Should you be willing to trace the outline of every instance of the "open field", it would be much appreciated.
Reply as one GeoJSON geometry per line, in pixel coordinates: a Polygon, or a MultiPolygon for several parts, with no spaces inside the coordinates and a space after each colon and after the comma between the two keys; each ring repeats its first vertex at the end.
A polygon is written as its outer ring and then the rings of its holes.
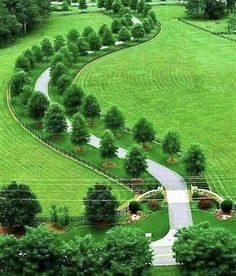
{"type": "MultiPolygon", "coordinates": [[[[101,14],[85,14],[77,16],[66,16],[53,18],[41,28],[23,38],[18,39],[14,44],[0,50],[0,72],[1,76],[0,83],[0,153],[1,151],[0,164],[1,168],[0,175],[0,183],[5,184],[13,180],[16,180],[28,183],[39,198],[43,207],[46,208],[54,203],[61,204],[68,206],[72,215],[77,215],[81,213],[83,209],[82,201],[88,186],[99,181],[107,181],[105,178],[80,165],[49,149],[36,140],[21,127],[13,118],[8,108],[6,99],[7,93],[7,88],[13,71],[15,59],[21,52],[34,44],[38,43],[46,36],[52,38],[58,34],[65,34],[73,27],[81,31],[87,25],[92,25],[97,28],[106,22],[110,23],[110,18],[101,14]],[[93,15],[93,21],[90,20],[93,15]]],[[[119,185],[113,183],[113,187],[120,200],[129,198],[132,194],[119,185]]],[[[44,214],[47,214],[47,210],[44,210],[44,214]]]]}
{"type": "Polygon", "coordinates": [[[184,151],[192,142],[200,142],[206,153],[208,166],[207,175],[212,188],[222,195],[234,197],[236,193],[236,177],[235,173],[236,157],[236,144],[235,137],[236,125],[235,106],[236,96],[235,92],[236,86],[234,79],[236,50],[236,44],[227,40],[215,36],[180,22],[175,18],[185,16],[184,7],[155,7],[158,17],[162,24],[163,28],[160,36],[145,44],[132,49],[128,49],[115,53],[89,65],[82,73],[78,81],[84,87],[87,92],[92,92],[97,96],[105,111],[113,104],[118,105],[125,115],[129,126],[133,124],[139,116],[144,116],[153,122],[160,138],[170,128],[175,128],[181,133],[184,151]]]}

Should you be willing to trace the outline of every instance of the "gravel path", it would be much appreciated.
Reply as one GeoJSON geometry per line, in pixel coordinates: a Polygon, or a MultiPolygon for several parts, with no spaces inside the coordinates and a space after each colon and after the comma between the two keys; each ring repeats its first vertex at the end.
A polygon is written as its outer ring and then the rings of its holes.
{"type": "MultiPolygon", "coordinates": [[[[154,251],[154,258],[153,265],[172,265],[176,264],[175,260],[173,257],[172,246],[174,242],[176,230],[183,227],[187,227],[192,225],[192,218],[189,204],[188,193],[184,179],[179,175],[171,170],[152,160],[147,159],[148,166],[147,171],[157,179],[166,189],[168,206],[169,216],[170,229],[167,235],[163,238],[157,241],[151,243],[151,246],[154,251]]],[[[50,79],[50,71],[51,70],[47,69],[40,75],[35,84],[35,91],[39,91],[46,95],[50,101],[48,93],[48,87],[50,79]]],[[[94,135],[90,135],[90,140],[88,144],[96,148],[100,148],[100,138],[94,135]]],[[[119,148],[117,154],[118,158],[126,158],[127,150],[123,148],[119,148]]],[[[67,123],[68,127],[66,131],[71,132],[71,121],[67,119],[67,123]]],[[[158,227],[158,223],[157,225],[153,227],[158,227]]]]}

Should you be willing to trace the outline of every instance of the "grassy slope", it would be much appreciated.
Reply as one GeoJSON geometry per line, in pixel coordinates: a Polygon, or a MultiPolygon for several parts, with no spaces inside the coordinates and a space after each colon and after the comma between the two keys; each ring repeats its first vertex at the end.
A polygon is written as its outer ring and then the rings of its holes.
{"type": "MultiPolygon", "coordinates": [[[[89,14],[87,15],[71,16],[61,17],[50,19],[46,25],[23,38],[21,38],[15,43],[4,49],[0,49],[0,152],[0,164],[1,168],[0,175],[0,183],[5,184],[14,179],[30,184],[34,191],[40,199],[43,207],[47,207],[54,203],[66,205],[70,208],[71,214],[76,214],[81,213],[83,209],[83,205],[81,201],[84,196],[88,186],[98,181],[106,181],[104,178],[80,165],[52,151],[37,141],[21,128],[21,127],[12,117],[6,103],[6,94],[8,83],[13,72],[14,64],[16,57],[25,49],[41,41],[44,36],[52,38],[56,35],[61,34],[65,34],[72,28],[76,28],[81,31],[86,25],[91,25],[97,28],[104,22],[110,22],[110,18],[101,14],[89,14]]],[[[116,193],[120,199],[126,199],[131,195],[123,187],[115,184],[116,193]]]]}
{"type": "Polygon", "coordinates": [[[163,27],[161,35],[155,39],[139,47],[118,52],[92,64],[84,70],[78,81],[84,86],[86,90],[95,93],[102,104],[104,109],[108,109],[112,105],[117,104],[125,114],[129,125],[133,124],[139,116],[145,116],[154,123],[161,138],[168,128],[175,128],[181,133],[184,149],[193,142],[200,142],[203,146],[208,158],[208,176],[214,190],[226,196],[234,196],[236,192],[235,170],[236,150],[235,134],[236,126],[236,120],[234,103],[236,99],[234,76],[236,65],[234,61],[236,54],[235,50],[236,44],[179,22],[175,18],[186,15],[183,7],[156,7],[155,9],[163,27]]]}

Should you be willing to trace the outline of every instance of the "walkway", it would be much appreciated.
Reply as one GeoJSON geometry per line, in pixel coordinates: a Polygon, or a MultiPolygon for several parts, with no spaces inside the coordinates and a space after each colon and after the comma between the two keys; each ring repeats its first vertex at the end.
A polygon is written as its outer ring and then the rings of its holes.
{"type": "MultiPolygon", "coordinates": [[[[148,166],[147,171],[157,179],[165,188],[167,193],[167,197],[169,216],[170,230],[167,235],[163,238],[150,244],[154,252],[154,258],[153,265],[172,265],[176,264],[175,260],[173,257],[172,246],[174,242],[175,238],[174,236],[177,229],[185,227],[192,225],[192,218],[189,204],[188,193],[184,179],[179,175],[171,170],[152,160],[147,159],[148,166]]],[[[39,91],[43,93],[50,100],[48,93],[48,87],[50,79],[50,71],[51,70],[47,69],[40,75],[35,84],[35,91],[39,91]]],[[[88,144],[96,148],[100,148],[100,138],[94,135],[91,135],[88,144]]],[[[119,148],[116,155],[120,158],[126,158],[127,150],[123,148],[119,148]]],[[[68,118],[67,123],[68,127],[66,131],[71,132],[71,122],[68,118]]]]}

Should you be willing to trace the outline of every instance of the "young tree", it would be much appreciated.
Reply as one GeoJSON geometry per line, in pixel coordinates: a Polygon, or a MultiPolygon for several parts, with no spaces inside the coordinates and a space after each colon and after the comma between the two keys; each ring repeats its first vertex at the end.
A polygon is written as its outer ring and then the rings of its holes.
{"type": "Polygon", "coordinates": [[[104,33],[107,29],[109,29],[108,25],[107,24],[103,24],[99,29],[98,33],[100,37],[102,37],[104,33]]]}
{"type": "Polygon", "coordinates": [[[114,13],[116,14],[119,13],[122,7],[120,0],[115,0],[112,5],[113,14],[114,13]]]}
{"type": "Polygon", "coordinates": [[[29,60],[30,64],[30,69],[33,69],[35,67],[36,59],[33,52],[32,53],[31,49],[28,49],[24,51],[23,56],[29,60]]]}
{"type": "Polygon", "coordinates": [[[102,45],[106,46],[110,46],[115,44],[115,40],[113,35],[110,29],[111,28],[107,28],[104,32],[102,36],[102,45]]]}
{"type": "Polygon", "coordinates": [[[70,4],[69,6],[68,1],[64,0],[61,7],[62,11],[69,11],[70,9],[70,4]]]}
{"type": "Polygon", "coordinates": [[[122,23],[121,25],[120,19],[116,18],[112,21],[111,25],[111,29],[114,34],[117,34],[120,30],[122,27],[122,23]]]}
{"type": "Polygon", "coordinates": [[[204,0],[189,0],[186,4],[187,14],[192,18],[203,18],[204,16],[206,5],[206,1],[204,0]]]}
{"type": "Polygon", "coordinates": [[[150,33],[152,28],[150,24],[150,23],[149,19],[144,19],[143,24],[143,28],[145,32],[146,33],[150,33]]]}
{"type": "Polygon", "coordinates": [[[211,19],[219,19],[224,17],[225,15],[225,3],[223,1],[213,0],[205,0],[206,2],[205,12],[206,16],[207,16],[211,19]]]}
{"type": "Polygon", "coordinates": [[[57,62],[52,68],[51,66],[50,74],[51,80],[53,85],[56,85],[58,81],[58,80],[62,75],[67,73],[67,68],[64,64],[64,63],[61,62],[57,62]]]}
{"type": "Polygon", "coordinates": [[[15,66],[15,68],[17,68],[26,72],[30,71],[31,67],[30,66],[30,61],[26,56],[22,55],[20,56],[16,59],[15,66]]]}
{"type": "Polygon", "coordinates": [[[88,43],[85,38],[82,37],[78,39],[76,44],[78,49],[79,54],[82,56],[88,55],[87,54],[88,50],[89,52],[89,47],[88,43]]]}
{"type": "Polygon", "coordinates": [[[66,66],[71,66],[73,64],[74,60],[73,54],[69,49],[67,46],[65,46],[61,48],[58,53],[60,53],[63,57],[63,62],[64,62],[66,66]]]}
{"type": "Polygon", "coordinates": [[[29,84],[31,79],[30,78],[28,74],[28,73],[25,72],[21,70],[13,74],[12,79],[10,84],[10,88],[12,95],[19,95],[22,91],[24,86],[29,84]]]}
{"type": "Polygon", "coordinates": [[[129,0],[121,0],[121,2],[124,7],[128,7],[129,5],[129,0]]]}
{"type": "Polygon", "coordinates": [[[129,30],[128,31],[127,27],[123,26],[120,30],[118,34],[118,40],[121,41],[126,42],[131,40],[131,34],[129,30]]]}
{"type": "Polygon", "coordinates": [[[105,0],[104,7],[106,10],[112,10],[112,8],[113,0],[105,0]]]}
{"type": "Polygon", "coordinates": [[[51,57],[53,54],[53,47],[49,39],[48,38],[44,38],[41,43],[41,48],[44,56],[47,58],[51,57]]]}
{"type": "Polygon", "coordinates": [[[83,37],[87,39],[88,38],[90,34],[95,32],[93,28],[90,26],[88,26],[84,28],[83,33],[82,32],[83,37]]]}
{"type": "Polygon", "coordinates": [[[37,223],[37,215],[41,213],[42,211],[41,207],[35,195],[31,190],[29,186],[24,184],[17,184],[15,181],[10,184],[2,187],[0,191],[0,222],[2,226],[8,227],[14,229],[23,229],[27,226],[35,226],[37,223]]]}
{"type": "Polygon", "coordinates": [[[73,84],[67,88],[64,94],[64,97],[63,102],[66,109],[69,113],[73,113],[77,112],[82,104],[83,99],[84,95],[85,94],[83,89],[77,85],[75,84],[73,84]]]}
{"type": "Polygon", "coordinates": [[[196,271],[200,275],[231,275],[236,268],[236,249],[235,245],[236,241],[235,238],[230,231],[223,228],[214,227],[210,227],[209,224],[205,223],[178,230],[176,237],[177,237],[176,241],[174,242],[173,249],[175,256],[177,262],[185,267],[187,271],[196,271]]]}
{"type": "Polygon", "coordinates": [[[43,117],[49,105],[49,102],[47,98],[43,93],[36,91],[31,95],[31,96],[29,100],[28,106],[28,110],[29,114],[31,117],[36,119],[41,118],[43,117]]]}
{"type": "Polygon", "coordinates": [[[118,147],[115,144],[115,142],[113,134],[109,131],[105,131],[100,142],[100,152],[101,158],[107,160],[107,163],[111,163],[112,161],[116,156],[117,151],[118,147]]]}
{"type": "Polygon", "coordinates": [[[41,47],[37,45],[33,45],[32,48],[31,48],[35,58],[36,62],[41,62],[43,58],[43,53],[41,47]]]}
{"type": "Polygon", "coordinates": [[[181,149],[181,145],[180,138],[178,132],[171,130],[169,130],[164,138],[163,142],[162,143],[162,148],[163,152],[169,154],[171,157],[171,162],[174,162],[174,155],[178,153],[181,149]]]}
{"type": "Polygon", "coordinates": [[[143,147],[145,147],[145,143],[150,142],[152,142],[155,138],[155,131],[152,124],[145,118],[143,117],[141,117],[134,126],[133,129],[133,137],[136,142],[144,144],[143,145],[143,147]]]}
{"type": "Polygon", "coordinates": [[[201,147],[199,144],[195,144],[191,146],[187,152],[184,159],[185,169],[188,174],[192,176],[198,176],[205,172],[205,156],[201,147]]]}
{"type": "Polygon", "coordinates": [[[105,2],[105,0],[98,0],[97,3],[97,7],[100,8],[104,8],[105,2]]]}
{"type": "Polygon", "coordinates": [[[146,170],[147,167],[146,156],[141,148],[137,146],[133,146],[126,156],[125,164],[125,168],[128,175],[134,178],[136,178],[140,177],[142,173],[146,170]]]}
{"type": "Polygon", "coordinates": [[[64,74],[60,76],[57,82],[57,87],[60,93],[63,94],[63,93],[71,84],[71,78],[66,74],[64,74]]]}
{"type": "Polygon", "coordinates": [[[145,1],[144,0],[140,0],[138,3],[137,8],[137,12],[141,14],[142,14],[144,9],[145,3],[145,1]]]}
{"type": "Polygon", "coordinates": [[[156,13],[152,10],[151,9],[148,13],[148,15],[152,20],[155,25],[157,22],[156,13]]]}
{"type": "Polygon", "coordinates": [[[100,49],[102,45],[101,38],[94,32],[92,33],[88,36],[88,41],[90,50],[92,51],[96,51],[100,50],[100,49]]]}
{"type": "Polygon", "coordinates": [[[104,120],[105,126],[106,128],[111,130],[114,133],[119,130],[123,128],[125,123],[125,120],[123,115],[120,110],[119,110],[117,106],[112,106],[107,112],[105,115],[104,120]]]}
{"type": "Polygon", "coordinates": [[[145,31],[142,25],[143,24],[137,23],[131,28],[132,37],[136,39],[139,39],[144,37],[145,33],[145,31]]]}
{"type": "Polygon", "coordinates": [[[231,13],[233,13],[235,10],[236,4],[236,0],[226,0],[227,4],[227,11],[231,13]]]}
{"type": "Polygon", "coordinates": [[[27,106],[28,103],[30,98],[34,91],[33,87],[32,87],[29,85],[25,85],[23,88],[21,93],[20,96],[21,101],[24,106],[27,106]]]}
{"type": "Polygon", "coordinates": [[[90,138],[90,136],[88,130],[87,125],[82,115],[78,112],[73,117],[72,128],[71,137],[71,141],[74,145],[78,146],[79,150],[81,150],[82,146],[88,142],[90,138]]]}
{"type": "Polygon", "coordinates": [[[116,219],[117,212],[117,208],[119,205],[119,203],[116,198],[112,193],[112,189],[109,185],[101,184],[97,184],[93,187],[88,188],[87,195],[85,199],[84,197],[85,213],[85,217],[90,221],[93,223],[98,223],[102,222],[111,223],[115,221],[116,219]]]}
{"type": "Polygon", "coordinates": [[[136,10],[136,8],[137,10],[138,0],[130,0],[130,4],[129,5],[131,10],[136,10]]]}
{"type": "Polygon", "coordinates": [[[230,17],[229,15],[228,24],[228,31],[231,35],[231,33],[235,33],[236,31],[236,15],[231,15],[230,17]]]}
{"type": "Polygon", "coordinates": [[[68,43],[76,43],[80,36],[80,35],[77,29],[71,29],[68,33],[67,35],[67,39],[68,43]]]}
{"type": "Polygon", "coordinates": [[[54,51],[56,52],[60,50],[64,45],[65,47],[65,40],[63,36],[59,35],[55,37],[54,42],[54,51]]]}
{"type": "Polygon", "coordinates": [[[131,227],[125,227],[119,226],[112,229],[107,232],[106,237],[104,244],[104,248],[105,256],[104,255],[105,270],[107,269],[111,271],[113,275],[146,275],[145,273],[152,266],[153,254],[152,250],[150,246],[150,241],[145,237],[145,233],[141,230],[137,228],[131,227]]]}
{"type": "Polygon", "coordinates": [[[96,97],[91,94],[92,95],[87,95],[84,100],[83,107],[83,113],[86,118],[91,120],[91,124],[93,124],[95,118],[100,117],[100,113],[101,111],[100,106],[96,98],[96,97]]]}
{"type": "Polygon", "coordinates": [[[69,211],[68,207],[63,206],[65,207],[60,206],[58,207],[54,205],[51,208],[50,212],[51,214],[51,222],[59,226],[59,227],[63,227],[63,228],[69,225],[70,219],[69,211]]]}
{"type": "Polygon", "coordinates": [[[51,103],[46,113],[45,114],[45,126],[46,130],[52,133],[61,133],[65,131],[66,131],[67,127],[66,117],[65,117],[63,108],[57,103],[51,103]]]}
{"type": "Polygon", "coordinates": [[[145,3],[143,10],[143,15],[146,16],[147,16],[152,9],[152,6],[149,4],[145,3]]]}
{"type": "Polygon", "coordinates": [[[82,11],[86,9],[87,9],[87,4],[86,0],[79,0],[79,9],[83,10],[82,11]]]}

